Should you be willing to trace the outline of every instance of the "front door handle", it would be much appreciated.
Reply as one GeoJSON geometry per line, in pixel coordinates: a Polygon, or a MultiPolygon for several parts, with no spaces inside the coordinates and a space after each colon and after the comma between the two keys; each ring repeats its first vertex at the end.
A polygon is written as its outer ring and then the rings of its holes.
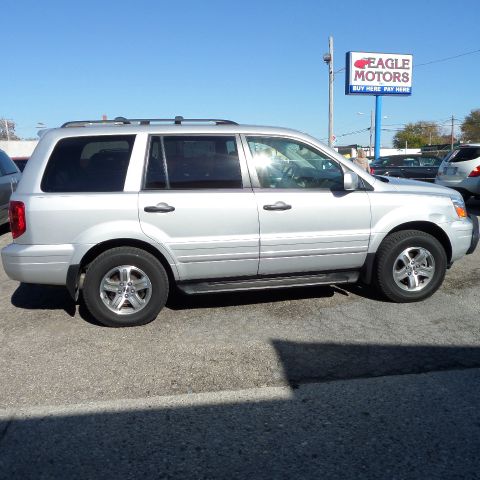
{"type": "Polygon", "coordinates": [[[162,202],[158,204],[153,206],[146,206],[144,207],[144,211],[150,213],[159,213],[157,212],[166,213],[171,212],[175,210],[175,207],[169,205],[166,203],[162,202]]]}
{"type": "Polygon", "coordinates": [[[274,204],[266,205],[262,206],[264,210],[275,211],[288,210],[292,208],[292,206],[287,204],[283,201],[279,201],[274,204]]]}

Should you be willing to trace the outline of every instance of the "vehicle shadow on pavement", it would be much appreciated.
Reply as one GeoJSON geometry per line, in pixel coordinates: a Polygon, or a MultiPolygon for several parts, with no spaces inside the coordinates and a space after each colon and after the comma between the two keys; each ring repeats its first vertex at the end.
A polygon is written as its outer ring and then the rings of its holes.
{"type": "Polygon", "coordinates": [[[273,344],[277,351],[289,383],[295,387],[292,391],[264,390],[257,397],[248,391],[184,396],[174,401],[159,397],[108,404],[87,405],[78,410],[67,407],[29,412],[25,415],[0,415],[0,478],[43,479],[124,478],[165,479],[363,479],[478,478],[478,446],[480,441],[479,370],[468,370],[422,375],[403,375],[440,367],[457,368],[479,365],[480,348],[384,345],[308,344],[274,340],[273,344]],[[321,378],[330,382],[298,386],[298,379],[321,378]],[[330,380],[363,376],[395,375],[347,382],[330,380]]]}
{"type": "Polygon", "coordinates": [[[316,298],[325,298],[332,297],[335,293],[339,293],[343,295],[349,294],[333,286],[316,287],[304,287],[283,289],[261,290],[226,293],[217,293],[197,295],[187,295],[176,289],[170,293],[166,307],[174,310],[212,308],[267,303],[316,298]]]}
{"type": "MultiPolygon", "coordinates": [[[[166,307],[174,310],[181,310],[224,307],[277,302],[315,298],[325,298],[332,297],[335,293],[348,296],[348,292],[333,286],[284,289],[246,292],[208,294],[202,295],[186,295],[175,289],[170,292],[166,307]]],[[[64,287],[21,283],[11,297],[11,302],[15,307],[30,310],[64,310],[70,317],[74,317],[77,311],[82,319],[91,324],[98,326],[102,326],[89,312],[84,304],[81,294],[78,302],[74,302],[64,287]]]]}
{"type": "Polygon", "coordinates": [[[68,293],[65,287],[59,286],[52,286],[20,283],[19,287],[16,289],[11,298],[11,302],[15,307],[24,309],[33,310],[43,309],[50,310],[64,310],[70,317],[74,317],[76,312],[76,304],[68,293]]]}

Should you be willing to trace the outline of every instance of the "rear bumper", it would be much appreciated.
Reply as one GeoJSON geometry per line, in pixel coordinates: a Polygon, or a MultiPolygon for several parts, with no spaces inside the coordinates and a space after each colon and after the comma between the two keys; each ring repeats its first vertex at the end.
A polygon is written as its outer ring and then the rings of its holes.
{"type": "Polygon", "coordinates": [[[451,188],[456,190],[462,192],[468,193],[474,195],[480,195],[480,177],[468,177],[446,180],[436,177],[435,182],[436,184],[451,188]]]}
{"type": "Polygon", "coordinates": [[[31,283],[55,285],[66,285],[68,268],[70,264],[74,249],[73,245],[31,245],[11,244],[2,249],[1,254],[4,270],[11,279],[26,283],[31,283]]]}
{"type": "Polygon", "coordinates": [[[473,226],[473,228],[471,242],[470,246],[466,253],[467,255],[473,253],[475,250],[478,244],[479,240],[479,223],[478,219],[475,215],[471,214],[470,213],[469,217],[472,222],[473,226]]]}

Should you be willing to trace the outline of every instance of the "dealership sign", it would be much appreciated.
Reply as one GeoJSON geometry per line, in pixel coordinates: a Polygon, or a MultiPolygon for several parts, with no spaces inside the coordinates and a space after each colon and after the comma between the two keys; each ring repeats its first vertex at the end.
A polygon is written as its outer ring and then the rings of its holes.
{"type": "Polygon", "coordinates": [[[361,52],[347,52],[346,59],[346,76],[345,93],[348,95],[411,95],[412,89],[412,65],[413,57],[409,54],[393,54],[361,52]]]}

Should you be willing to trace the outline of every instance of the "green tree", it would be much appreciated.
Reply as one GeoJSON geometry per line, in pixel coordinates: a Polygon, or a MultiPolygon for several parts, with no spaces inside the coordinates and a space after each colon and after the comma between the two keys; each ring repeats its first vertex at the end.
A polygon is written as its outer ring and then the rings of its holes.
{"type": "Polygon", "coordinates": [[[15,131],[16,125],[14,121],[3,118],[0,118],[0,140],[19,140],[19,137],[16,135],[15,131]]]}
{"type": "Polygon", "coordinates": [[[480,109],[474,109],[465,118],[461,125],[462,139],[465,142],[480,142],[480,109]]]}
{"type": "Polygon", "coordinates": [[[398,149],[407,147],[410,148],[419,148],[426,145],[433,144],[444,143],[444,137],[436,123],[425,121],[421,121],[407,124],[402,130],[396,133],[393,139],[393,146],[398,149]]]}

